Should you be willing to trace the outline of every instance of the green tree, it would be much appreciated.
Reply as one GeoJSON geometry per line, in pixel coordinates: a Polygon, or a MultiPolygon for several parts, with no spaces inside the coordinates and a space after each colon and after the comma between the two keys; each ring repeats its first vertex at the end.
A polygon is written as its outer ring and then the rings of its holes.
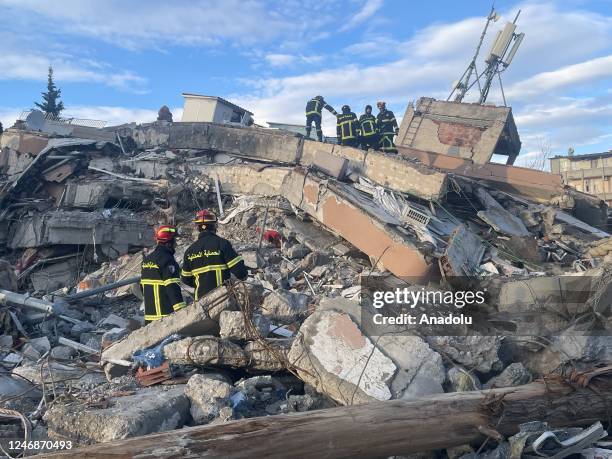
{"type": "Polygon", "coordinates": [[[61,90],[57,88],[53,80],[53,70],[51,65],[48,70],[48,78],[47,91],[42,93],[43,102],[39,103],[35,103],[35,105],[47,114],[50,114],[54,116],[59,116],[60,113],[64,108],[63,102],[58,100],[61,95],[61,90]]]}

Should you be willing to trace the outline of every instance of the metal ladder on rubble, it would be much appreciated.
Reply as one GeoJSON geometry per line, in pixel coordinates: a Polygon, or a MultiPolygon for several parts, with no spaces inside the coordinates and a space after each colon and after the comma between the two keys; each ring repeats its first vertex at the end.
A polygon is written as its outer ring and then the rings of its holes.
{"type": "Polygon", "coordinates": [[[406,135],[403,141],[403,145],[406,146],[412,147],[418,131],[422,122],[424,117],[423,115],[427,113],[430,108],[433,101],[434,100],[430,99],[424,104],[419,104],[415,109],[413,117],[410,121],[409,125],[406,132],[406,135]],[[415,120],[418,113],[418,120],[416,123],[415,120]]]}

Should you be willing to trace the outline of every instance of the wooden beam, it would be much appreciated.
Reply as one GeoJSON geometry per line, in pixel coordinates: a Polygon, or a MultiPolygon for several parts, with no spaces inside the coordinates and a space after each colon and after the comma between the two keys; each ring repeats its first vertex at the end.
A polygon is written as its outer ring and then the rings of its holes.
{"type": "Polygon", "coordinates": [[[482,391],[448,393],[411,400],[396,400],[284,415],[252,418],[215,425],[198,426],[45,455],[39,457],[120,458],[144,457],[167,458],[251,458],[255,457],[278,458],[298,457],[302,459],[388,457],[451,447],[484,440],[483,432],[495,430],[505,436],[516,434],[520,423],[537,420],[547,421],[552,426],[576,426],[607,420],[612,408],[612,366],[608,370],[578,375],[570,385],[559,378],[533,382],[522,386],[482,391]]]}

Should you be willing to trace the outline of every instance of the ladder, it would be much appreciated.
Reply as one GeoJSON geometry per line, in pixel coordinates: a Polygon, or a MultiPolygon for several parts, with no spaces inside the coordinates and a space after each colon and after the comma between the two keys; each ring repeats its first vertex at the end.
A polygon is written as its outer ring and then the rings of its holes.
{"type": "Polygon", "coordinates": [[[431,106],[433,99],[429,99],[424,103],[419,103],[415,110],[414,115],[410,122],[403,140],[403,145],[405,146],[412,147],[416,138],[417,133],[419,129],[425,114],[427,113],[431,106]],[[417,122],[414,120],[418,118],[417,122]]]}

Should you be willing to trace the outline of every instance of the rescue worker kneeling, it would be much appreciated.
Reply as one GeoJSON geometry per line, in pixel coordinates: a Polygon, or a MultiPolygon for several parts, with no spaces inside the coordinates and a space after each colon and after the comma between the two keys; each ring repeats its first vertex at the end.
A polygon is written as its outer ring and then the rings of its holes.
{"type": "Polygon", "coordinates": [[[358,144],[360,132],[359,123],[356,115],[350,109],[349,105],[344,105],[342,108],[342,114],[337,116],[337,135],[338,141],[341,145],[352,146],[356,147],[358,144]]]}
{"type": "Polygon", "coordinates": [[[232,273],[239,279],[243,280],[247,278],[248,273],[242,257],[237,254],[229,241],[215,234],[216,232],[217,219],[215,214],[207,210],[202,210],[197,213],[194,221],[199,231],[199,238],[185,251],[183,265],[181,271],[181,278],[184,283],[195,288],[195,300],[201,298],[230,278],[232,273]]]}
{"type": "Polygon", "coordinates": [[[161,226],[156,230],[155,235],[157,246],[151,253],[144,257],[141,267],[141,287],[144,297],[145,323],[149,323],[177,311],[185,306],[180,288],[179,267],[174,257],[176,238],[178,234],[176,228],[172,226],[161,226]]]}

